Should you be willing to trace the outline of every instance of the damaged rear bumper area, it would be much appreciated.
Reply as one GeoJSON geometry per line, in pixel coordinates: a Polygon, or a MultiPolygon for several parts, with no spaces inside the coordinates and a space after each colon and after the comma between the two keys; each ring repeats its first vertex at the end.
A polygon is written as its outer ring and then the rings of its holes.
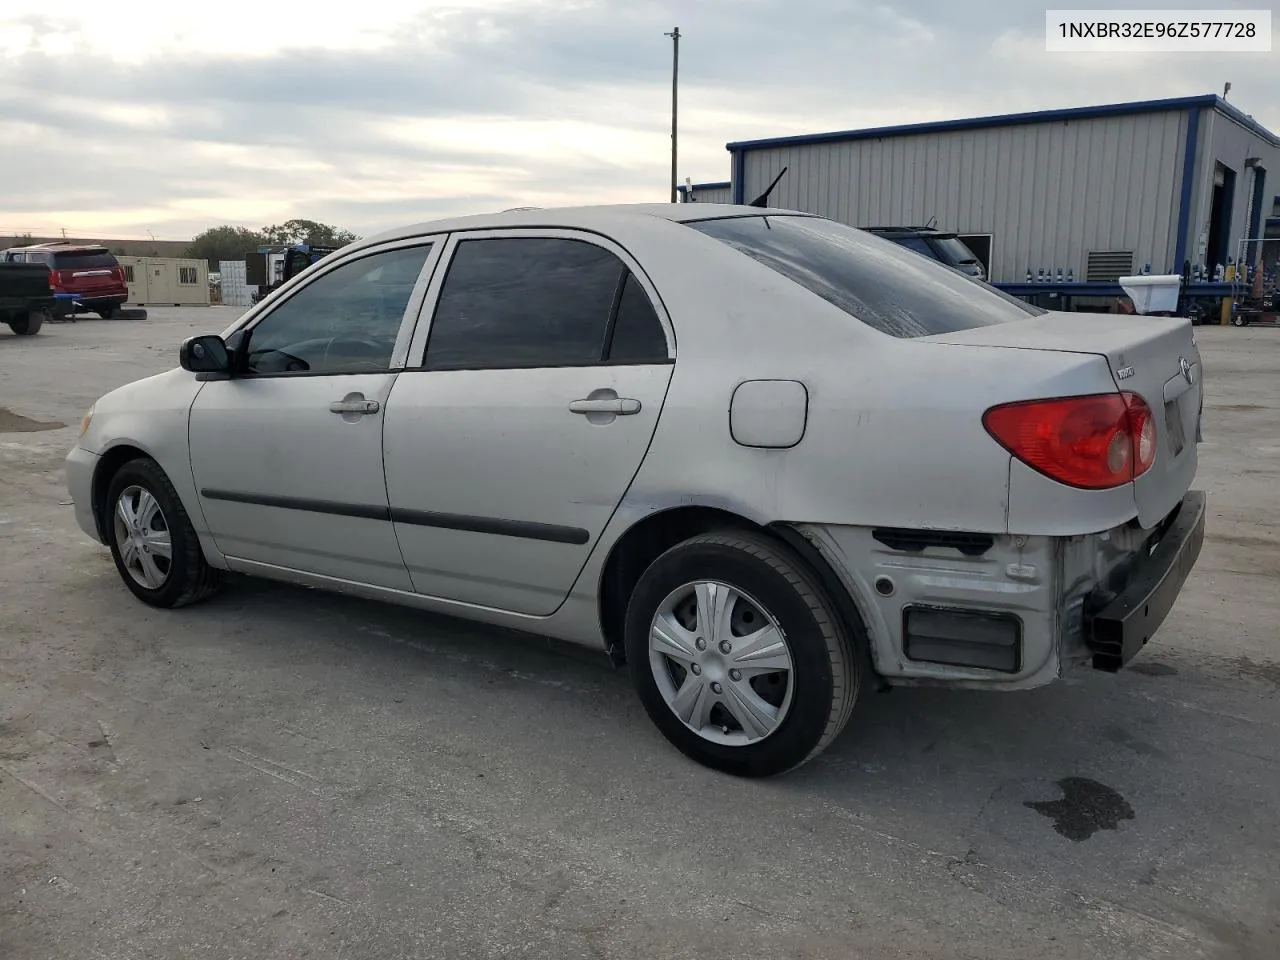
{"type": "Polygon", "coordinates": [[[891,684],[937,684],[981,688],[1028,689],[1052,682],[1072,667],[1089,663],[1100,670],[1118,671],[1140,651],[1166,619],[1199,556],[1204,537],[1206,495],[1192,490],[1156,527],[1144,529],[1134,521],[1101,532],[1068,536],[970,534],[807,524],[797,529],[821,552],[848,591],[867,630],[875,671],[891,684]]]}
{"type": "Polygon", "coordinates": [[[1165,530],[1146,556],[1135,561],[1127,572],[1127,582],[1119,593],[1098,588],[1086,601],[1085,643],[1092,653],[1092,666],[1110,672],[1118,671],[1142,649],[1166,618],[1198,558],[1203,544],[1206,514],[1206,495],[1199,491],[1191,491],[1168,519],[1165,530]]]}

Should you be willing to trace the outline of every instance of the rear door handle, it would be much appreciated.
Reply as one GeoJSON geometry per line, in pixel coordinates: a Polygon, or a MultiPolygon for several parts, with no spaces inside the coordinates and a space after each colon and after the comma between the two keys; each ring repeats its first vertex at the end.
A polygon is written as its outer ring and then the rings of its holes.
{"type": "Polygon", "coordinates": [[[639,413],[641,409],[641,402],[635,399],[627,398],[599,398],[597,399],[579,399],[569,403],[569,409],[572,413],[584,415],[588,414],[631,415],[639,413]]]}
{"type": "Polygon", "coordinates": [[[329,411],[336,414],[348,414],[365,415],[377,413],[380,408],[379,402],[375,400],[359,399],[345,399],[329,403],[329,411]]]}

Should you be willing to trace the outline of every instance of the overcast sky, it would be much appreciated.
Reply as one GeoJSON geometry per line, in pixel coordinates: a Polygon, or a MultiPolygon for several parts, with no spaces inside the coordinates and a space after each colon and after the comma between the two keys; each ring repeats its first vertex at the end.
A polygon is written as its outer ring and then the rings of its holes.
{"type": "MultiPolygon", "coordinates": [[[[1045,53],[1044,7],[1021,0],[919,0],[894,5],[854,0],[323,0],[312,3],[229,0],[200,4],[135,0],[64,0],[45,4],[0,0],[0,234],[19,232],[182,239],[218,222],[256,226],[300,216],[338,224],[363,234],[436,216],[525,205],[665,200],[668,194],[671,42],[663,33],[681,27],[681,181],[728,180],[726,141],[1047,108],[1218,92],[1231,80],[1231,102],[1280,132],[1280,37],[1269,54],[1071,55],[1045,53]]],[[[1225,6],[1275,8],[1273,0],[1225,6]]]]}

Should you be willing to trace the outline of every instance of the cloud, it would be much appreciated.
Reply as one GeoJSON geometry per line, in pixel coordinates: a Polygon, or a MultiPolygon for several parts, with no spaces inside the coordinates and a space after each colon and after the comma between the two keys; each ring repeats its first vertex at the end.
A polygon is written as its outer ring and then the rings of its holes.
{"type": "Polygon", "coordinates": [[[0,229],[184,237],[218,221],[260,224],[305,215],[366,233],[431,217],[525,205],[666,199],[669,170],[670,43],[662,33],[681,26],[681,179],[727,180],[729,140],[1217,91],[1231,78],[1234,101],[1274,129],[1280,128],[1280,102],[1270,55],[1052,56],[1044,52],[1043,11],[1012,0],[991,0],[978,6],[926,0],[907,6],[849,0],[523,0],[365,1],[300,18],[293,7],[225,0],[212,12],[173,5],[134,18],[96,0],[64,0],[55,16],[0,12],[0,135],[9,146],[0,157],[0,229]]]}

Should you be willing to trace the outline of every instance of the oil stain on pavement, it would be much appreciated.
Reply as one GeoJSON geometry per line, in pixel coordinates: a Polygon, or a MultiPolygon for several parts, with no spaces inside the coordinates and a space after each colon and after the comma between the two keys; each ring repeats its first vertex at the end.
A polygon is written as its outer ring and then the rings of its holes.
{"type": "Polygon", "coordinates": [[[1061,835],[1075,842],[1087,840],[1100,829],[1116,830],[1121,820],[1134,820],[1134,811],[1127,801],[1114,789],[1088,778],[1070,777],[1056,781],[1064,794],[1063,799],[1051,801],[1028,801],[1023,804],[1041,814],[1054,820],[1054,829],[1061,835]]]}

